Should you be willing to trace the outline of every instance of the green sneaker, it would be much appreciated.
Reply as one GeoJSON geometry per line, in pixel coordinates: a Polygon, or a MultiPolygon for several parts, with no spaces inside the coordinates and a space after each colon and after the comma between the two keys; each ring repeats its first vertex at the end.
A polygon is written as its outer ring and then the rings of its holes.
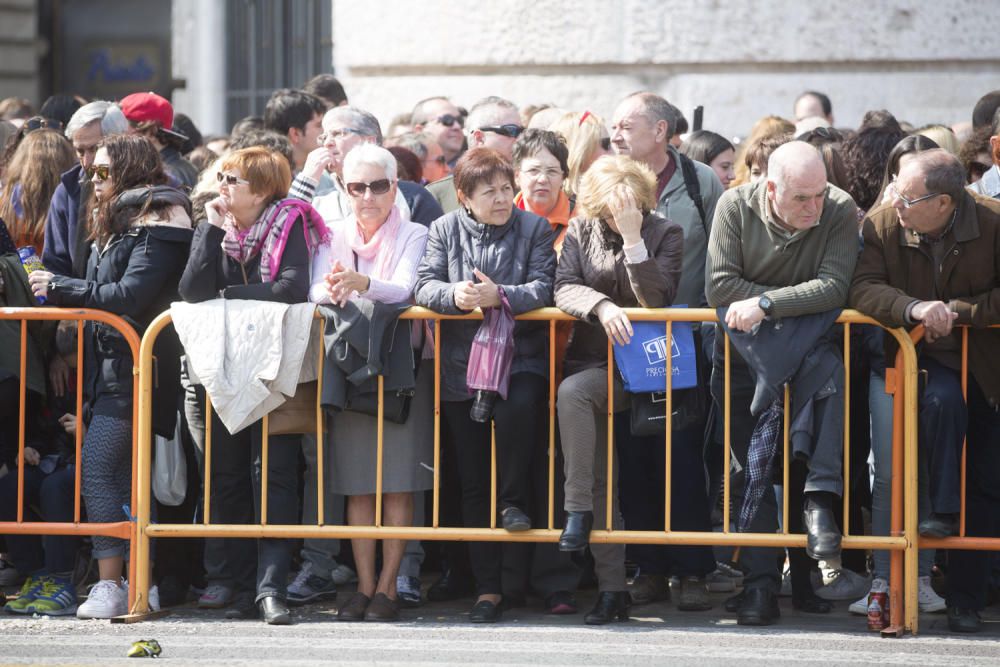
{"type": "Polygon", "coordinates": [[[26,613],[35,613],[43,615],[56,616],[76,614],[77,608],[77,600],[75,588],[69,580],[61,577],[50,576],[43,581],[40,588],[36,589],[34,600],[27,605],[26,613]]]}
{"type": "Polygon", "coordinates": [[[11,613],[24,614],[30,613],[27,608],[35,600],[38,593],[49,578],[45,575],[31,576],[26,578],[16,599],[8,603],[5,608],[11,613]]]}

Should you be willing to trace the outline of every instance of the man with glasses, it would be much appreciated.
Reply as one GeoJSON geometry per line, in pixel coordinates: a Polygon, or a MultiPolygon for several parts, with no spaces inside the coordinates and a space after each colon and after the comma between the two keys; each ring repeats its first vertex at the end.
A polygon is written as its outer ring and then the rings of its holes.
{"type": "MultiPolygon", "coordinates": [[[[732,452],[747,477],[742,507],[733,508],[744,532],[773,533],[777,530],[778,509],[771,481],[780,445],[783,385],[788,381],[792,408],[786,418],[791,435],[789,467],[790,487],[784,490],[791,512],[801,515],[807,537],[807,554],[815,560],[836,560],[840,554],[840,533],[833,515],[833,505],[843,493],[844,371],[838,342],[831,341],[833,321],[844,306],[857,257],[857,208],[849,194],[829,184],[821,154],[809,144],[794,140],[775,149],[768,161],[767,178],[728,190],[719,201],[709,244],[705,274],[708,304],[714,308],[725,308],[724,321],[732,342],[727,355],[722,332],[716,334],[711,390],[721,415],[729,404],[732,452]],[[726,359],[730,363],[728,388],[724,383],[726,359]]],[[[778,619],[777,595],[782,584],[777,549],[744,546],[739,559],[746,570],[744,593],[727,602],[727,608],[737,607],[740,625],[769,625],[778,619]]],[[[812,589],[792,591],[795,609],[817,610],[812,589]]]]}
{"type": "MultiPolygon", "coordinates": [[[[945,150],[937,149],[914,154],[902,167],[890,188],[891,200],[870,212],[863,225],[864,248],[850,290],[850,305],[889,327],[925,326],[924,338],[918,348],[920,369],[919,446],[929,482],[931,513],[918,524],[919,534],[932,537],[959,535],[962,503],[962,449],[966,442],[965,535],[994,537],[1000,534],[1000,450],[996,447],[1000,436],[1000,357],[1000,330],[987,328],[1000,323],[1000,201],[967,192],[963,165],[945,150]],[[967,362],[963,362],[962,333],[956,325],[968,326],[967,362]],[[965,368],[968,373],[965,393],[961,379],[965,368]]],[[[954,632],[977,632],[983,628],[978,612],[987,603],[989,552],[951,551],[948,558],[948,627],[954,632]]]]}
{"type": "Polygon", "coordinates": [[[42,260],[47,270],[56,274],[81,278],[85,276],[90,244],[87,224],[79,225],[78,220],[89,220],[89,213],[86,209],[94,186],[85,172],[92,166],[98,143],[107,135],[123,133],[128,130],[128,121],[119,106],[107,101],[95,101],[83,106],[74,113],[67,125],[65,135],[72,143],[80,162],[61,176],[61,181],[54,192],[49,210],[45,228],[42,260]]]}
{"type": "Polygon", "coordinates": [[[415,106],[411,115],[411,124],[415,132],[424,132],[431,135],[441,147],[449,167],[453,167],[462,153],[465,141],[463,130],[465,119],[459,108],[446,97],[432,97],[420,101],[415,106]]]}
{"type": "MultiPolygon", "coordinates": [[[[521,124],[520,114],[516,105],[508,100],[495,96],[491,96],[478,101],[470,110],[465,123],[466,133],[469,149],[483,146],[498,150],[508,161],[512,160],[513,144],[524,128],[521,124]]],[[[457,209],[459,205],[453,179],[449,176],[429,186],[428,189],[438,201],[445,213],[457,209]]]]}

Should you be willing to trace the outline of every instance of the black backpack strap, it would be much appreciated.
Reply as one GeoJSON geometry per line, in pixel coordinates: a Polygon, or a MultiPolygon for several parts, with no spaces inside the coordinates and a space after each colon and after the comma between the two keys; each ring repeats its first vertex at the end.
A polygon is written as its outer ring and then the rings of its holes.
{"type": "Polygon", "coordinates": [[[694,161],[682,154],[678,153],[680,160],[680,165],[687,193],[693,202],[699,214],[707,238],[709,233],[697,172],[694,161]]]}

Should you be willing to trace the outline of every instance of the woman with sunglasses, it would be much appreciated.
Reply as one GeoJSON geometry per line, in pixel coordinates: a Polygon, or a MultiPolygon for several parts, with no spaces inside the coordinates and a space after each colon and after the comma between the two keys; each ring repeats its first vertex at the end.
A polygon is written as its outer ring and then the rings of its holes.
{"type": "MultiPolygon", "coordinates": [[[[307,301],[310,258],[328,234],[320,216],[306,203],[286,197],[291,181],[291,170],[284,156],[260,146],[232,152],[223,159],[218,174],[221,195],[204,206],[206,217],[196,227],[190,255],[180,283],[180,295],[187,302],[201,302],[217,298],[270,301],[292,304],[307,301]]],[[[258,539],[256,597],[250,595],[255,569],[243,540],[213,538],[207,540],[205,560],[210,598],[202,597],[201,606],[219,608],[234,600],[237,606],[226,615],[235,618],[263,617],[268,624],[288,624],[292,621],[285,601],[292,542],[281,539],[258,539]]],[[[212,412],[211,523],[236,524],[253,522],[255,505],[259,521],[262,445],[261,421],[232,435],[212,412]]],[[[289,524],[298,522],[297,478],[300,435],[270,436],[268,464],[268,523],[289,524]]]]}
{"type": "MultiPolygon", "coordinates": [[[[502,153],[488,148],[474,148],[457,162],[454,176],[460,207],[432,223],[423,260],[418,270],[416,302],[441,314],[457,315],[501,305],[501,288],[515,315],[551,304],[555,259],[552,228],[543,218],[513,206],[515,173],[502,153]]],[[[496,436],[497,520],[507,531],[520,531],[530,529],[531,467],[541,434],[547,385],[547,327],[544,323],[521,321],[514,326],[514,353],[506,398],[497,397],[491,414],[496,436]]],[[[442,425],[448,430],[461,487],[463,524],[472,527],[489,526],[491,515],[491,431],[489,421],[475,421],[469,411],[474,406],[466,380],[471,346],[481,322],[473,321],[441,322],[436,335],[441,336],[442,425]]],[[[473,623],[495,622],[500,618],[502,545],[494,542],[473,542],[468,548],[479,597],[469,616],[473,623]]]]}
{"type": "MultiPolygon", "coordinates": [[[[149,323],[179,297],[177,287],[188,253],[192,235],[189,199],[182,193],[166,186],[167,179],[157,150],[141,136],[113,135],[101,140],[89,173],[94,185],[92,234],[93,246],[84,280],[38,270],[28,277],[35,296],[45,296],[52,305],[96,308],[122,316],[141,336],[149,323]]],[[[131,504],[133,368],[132,352],[121,334],[111,327],[94,323],[87,325],[84,366],[91,416],[82,445],[82,493],[89,522],[120,522],[123,506],[131,504]]],[[[100,579],[76,614],[82,618],[109,618],[127,613],[127,589],[121,580],[128,542],[116,538],[93,536],[93,557],[97,560],[100,579]]],[[[179,346],[175,336],[161,334],[153,351],[158,361],[158,383],[154,400],[153,430],[158,435],[173,437],[179,381],[179,346]]],[[[150,607],[158,608],[156,587],[150,590],[150,607]]]]}
{"type": "Polygon", "coordinates": [[[6,172],[0,197],[0,218],[6,222],[15,244],[19,247],[31,245],[41,257],[44,238],[44,229],[52,196],[60,182],[61,175],[76,163],[76,157],[71,144],[58,131],[45,129],[32,133],[26,137],[15,152],[6,172]]]}
{"type": "MultiPolygon", "coordinates": [[[[329,244],[321,246],[313,266],[310,301],[343,306],[350,300],[361,299],[390,304],[411,303],[417,268],[424,253],[428,228],[408,220],[395,203],[397,184],[396,162],[390,151],[367,142],[352,149],[345,159],[342,172],[346,191],[351,200],[352,214],[331,224],[329,244]]],[[[432,489],[433,478],[427,465],[433,461],[433,374],[432,349],[421,335],[415,336],[414,357],[418,365],[417,383],[406,423],[383,422],[382,506],[384,526],[412,526],[414,492],[432,489]]],[[[377,417],[345,410],[329,417],[329,492],[347,496],[347,517],[349,525],[374,525],[375,515],[377,417]]],[[[397,621],[400,615],[395,584],[407,541],[392,539],[382,540],[382,567],[376,578],[376,545],[373,539],[352,539],[352,546],[358,577],[358,589],[338,611],[339,621],[397,621]]],[[[418,322],[415,331],[424,330],[418,322]]]]}

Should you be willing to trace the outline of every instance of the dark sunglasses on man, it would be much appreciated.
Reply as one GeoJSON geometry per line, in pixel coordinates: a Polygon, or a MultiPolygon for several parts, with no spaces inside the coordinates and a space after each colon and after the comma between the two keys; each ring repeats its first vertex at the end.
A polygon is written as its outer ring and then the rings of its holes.
{"type": "Polygon", "coordinates": [[[86,168],[86,173],[88,178],[93,179],[96,174],[97,181],[106,181],[110,176],[110,169],[109,165],[93,165],[86,168]]]}
{"type": "Polygon", "coordinates": [[[506,124],[498,126],[489,126],[478,128],[484,132],[491,132],[514,139],[515,139],[523,132],[525,128],[516,124],[506,124]]]}
{"type": "Polygon", "coordinates": [[[392,183],[389,179],[380,179],[370,183],[358,182],[350,182],[345,185],[347,191],[351,196],[359,198],[364,196],[366,191],[370,189],[373,195],[382,195],[386,193],[390,190],[392,183]]]}
{"type": "Polygon", "coordinates": [[[423,160],[424,163],[436,163],[444,167],[447,163],[447,158],[443,155],[439,155],[433,158],[423,160]]]}
{"type": "Polygon", "coordinates": [[[436,118],[437,122],[447,127],[452,127],[457,123],[458,127],[463,127],[464,123],[464,119],[460,116],[456,116],[451,114],[445,114],[436,118]]]}

